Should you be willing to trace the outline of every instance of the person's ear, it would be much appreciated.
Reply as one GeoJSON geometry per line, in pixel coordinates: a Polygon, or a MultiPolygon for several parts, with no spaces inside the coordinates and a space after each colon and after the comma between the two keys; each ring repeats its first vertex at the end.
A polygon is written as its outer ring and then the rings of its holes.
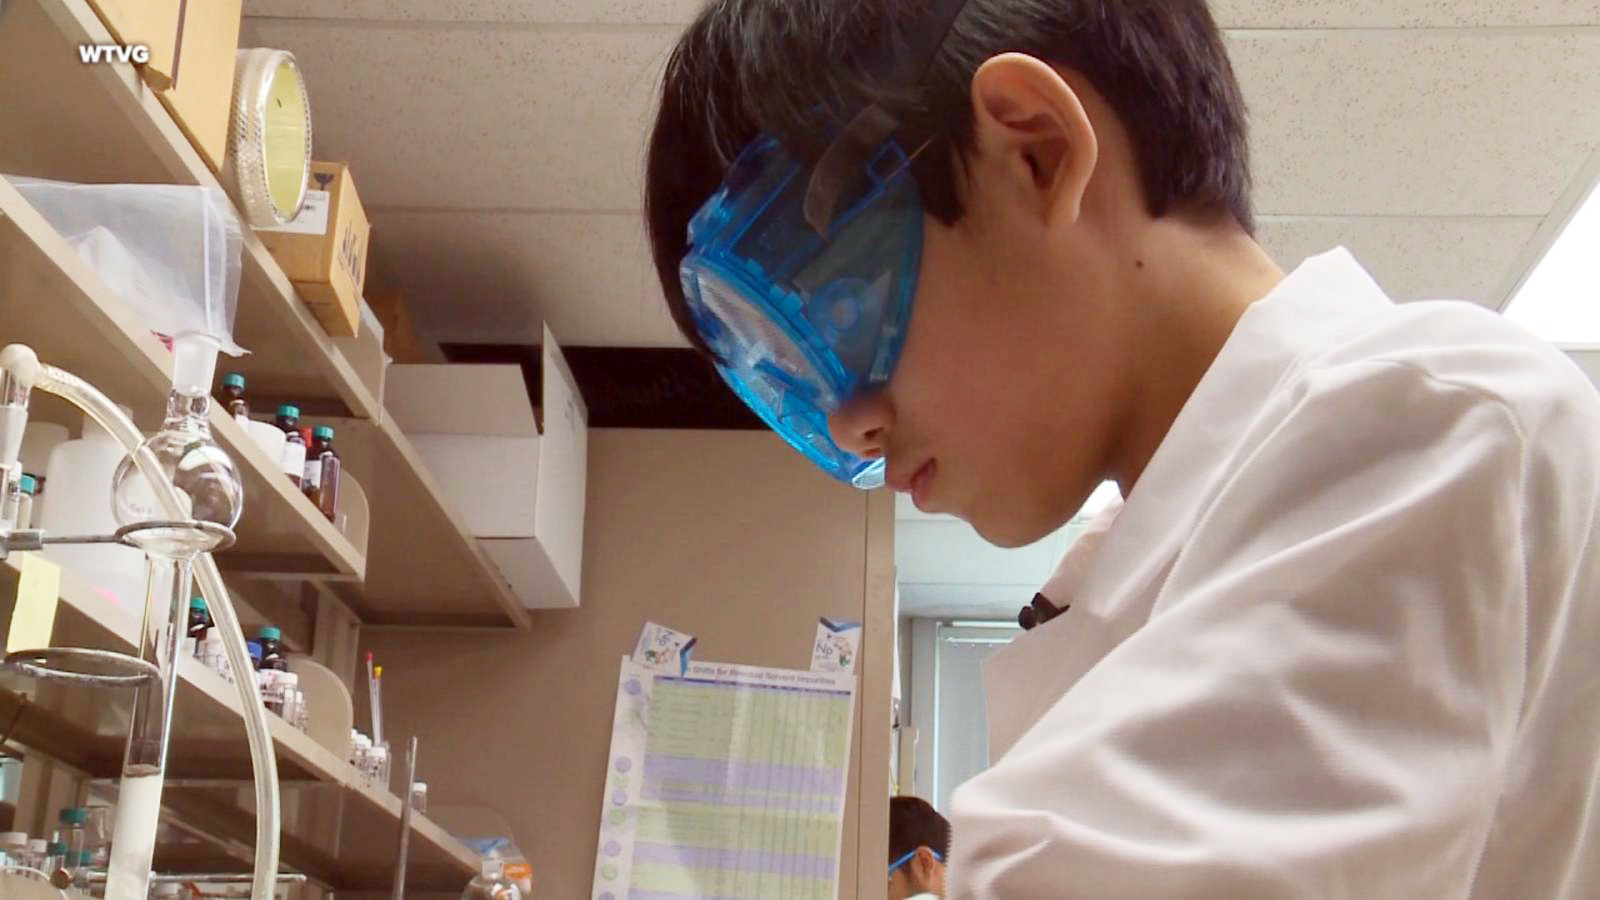
{"type": "Polygon", "coordinates": [[[1087,187],[1099,156],[1096,135],[1078,95],[1056,69],[1035,57],[1020,53],[1004,53],[988,59],[974,74],[971,84],[978,150],[986,190],[996,186],[1016,194],[1051,227],[1078,221],[1087,187]]]}
{"type": "Polygon", "coordinates": [[[932,883],[933,874],[938,861],[931,849],[926,846],[919,846],[911,863],[917,884],[924,887],[932,883]]]}

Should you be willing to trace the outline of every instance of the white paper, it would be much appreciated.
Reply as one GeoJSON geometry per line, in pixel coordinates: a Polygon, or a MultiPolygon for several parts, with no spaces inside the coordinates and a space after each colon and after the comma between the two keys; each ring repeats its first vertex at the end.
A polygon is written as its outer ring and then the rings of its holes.
{"type": "Polygon", "coordinates": [[[854,676],[696,662],[682,675],[654,672],[624,657],[621,669],[591,900],[625,900],[714,897],[730,900],[833,900],[836,896],[856,683],[854,676]]]}
{"type": "Polygon", "coordinates": [[[634,662],[650,670],[671,674],[684,675],[688,671],[696,641],[694,636],[648,621],[642,630],[632,657],[634,662]]]}

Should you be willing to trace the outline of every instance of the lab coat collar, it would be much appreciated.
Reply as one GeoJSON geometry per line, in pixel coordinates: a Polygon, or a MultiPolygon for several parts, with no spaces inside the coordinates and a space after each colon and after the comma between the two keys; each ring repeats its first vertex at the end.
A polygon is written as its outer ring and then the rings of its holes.
{"type": "Polygon", "coordinates": [[[1116,618],[1118,600],[1148,597],[1170,568],[1182,537],[1190,532],[1208,490],[1215,490],[1221,468],[1229,463],[1233,450],[1274,389],[1301,356],[1329,342],[1333,333],[1393,303],[1343,246],[1306,260],[1264,297],[1249,307],[1181,410],[1143,472],[1107,538],[1074,606],[1106,619],[1116,618]],[[1174,520],[1174,514],[1191,519],[1182,525],[1174,520]]]}
{"type": "Polygon", "coordinates": [[[1071,603],[1068,611],[1023,634],[988,660],[983,673],[988,712],[990,761],[998,761],[1082,675],[1147,620],[1151,610],[1138,605],[1154,596],[1175,560],[1183,536],[1190,532],[1232,451],[1275,387],[1299,359],[1349,324],[1393,304],[1367,273],[1343,247],[1306,260],[1272,291],[1248,309],[1174,421],[1086,569],[1075,597],[1049,598],[1058,605],[1071,603]]]}

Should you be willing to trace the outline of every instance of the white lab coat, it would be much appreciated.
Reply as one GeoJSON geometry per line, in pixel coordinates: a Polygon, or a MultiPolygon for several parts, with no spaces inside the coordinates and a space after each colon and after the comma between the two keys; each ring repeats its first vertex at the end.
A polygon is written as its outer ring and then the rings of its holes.
{"type": "Polygon", "coordinates": [[[1573,900],[1600,897],[1600,535],[1600,398],[1563,356],[1487,311],[1460,303],[1393,304],[1342,249],[1309,260],[1246,314],[1172,426],[1078,583],[1070,609],[996,655],[987,674],[994,765],[954,793],[948,898],[972,898],[1292,898],[1573,900]]]}

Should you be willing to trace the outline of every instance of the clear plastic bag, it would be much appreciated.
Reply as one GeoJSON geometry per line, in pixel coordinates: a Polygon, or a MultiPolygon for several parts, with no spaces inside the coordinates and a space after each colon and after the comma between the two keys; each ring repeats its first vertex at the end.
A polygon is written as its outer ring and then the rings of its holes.
{"type": "Polygon", "coordinates": [[[120,298],[129,305],[151,331],[168,336],[200,332],[218,340],[223,351],[235,356],[248,352],[231,340],[241,274],[242,228],[227,196],[215,187],[129,184],[86,185],[7,176],[19,192],[120,298]]]}

